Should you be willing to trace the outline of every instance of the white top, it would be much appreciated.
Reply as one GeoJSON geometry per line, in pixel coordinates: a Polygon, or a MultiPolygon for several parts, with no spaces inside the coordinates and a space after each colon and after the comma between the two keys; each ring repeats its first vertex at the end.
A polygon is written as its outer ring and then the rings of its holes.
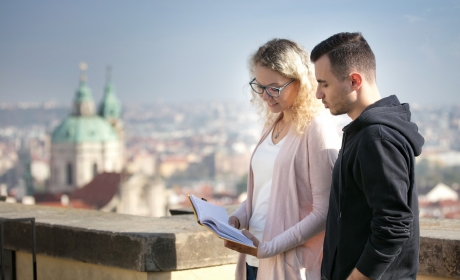
{"type": "MultiPolygon", "coordinates": [[[[258,147],[254,153],[251,164],[253,172],[254,188],[252,206],[252,216],[249,222],[249,231],[260,241],[262,240],[266,219],[272,184],[272,179],[275,160],[284,141],[285,137],[276,144],[273,143],[272,138],[273,129],[270,133],[258,147]]],[[[251,266],[258,267],[259,263],[259,259],[251,255],[246,255],[246,262],[251,266]]]]}

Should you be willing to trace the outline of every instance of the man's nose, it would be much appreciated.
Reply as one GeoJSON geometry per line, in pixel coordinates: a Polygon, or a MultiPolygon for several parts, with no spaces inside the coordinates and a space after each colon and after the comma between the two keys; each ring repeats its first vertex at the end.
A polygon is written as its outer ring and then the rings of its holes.
{"type": "Polygon", "coordinates": [[[321,99],[325,96],[324,95],[321,91],[319,87],[318,87],[316,91],[316,97],[317,99],[321,99]]]}

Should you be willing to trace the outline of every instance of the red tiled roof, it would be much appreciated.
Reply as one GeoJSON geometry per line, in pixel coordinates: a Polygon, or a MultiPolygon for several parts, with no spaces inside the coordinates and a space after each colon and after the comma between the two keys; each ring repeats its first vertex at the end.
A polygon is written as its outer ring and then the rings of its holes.
{"type": "Polygon", "coordinates": [[[74,191],[69,197],[71,201],[78,199],[82,201],[84,204],[89,205],[98,210],[108,204],[117,192],[119,185],[121,181],[121,173],[110,173],[106,172],[97,175],[93,180],[83,187],[74,191]]]}
{"type": "Polygon", "coordinates": [[[42,205],[49,202],[59,202],[60,205],[61,200],[61,196],[65,194],[68,195],[70,194],[68,193],[35,193],[34,196],[36,204],[40,204],[42,205]]]}
{"type": "Polygon", "coordinates": [[[460,211],[458,212],[454,212],[445,214],[444,218],[449,219],[460,219],[460,211]]]}
{"type": "Polygon", "coordinates": [[[77,200],[73,200],[69,201],[69,205],[67,206],[61,204],[61,202],[57,202],[53,201],[43,202],[37,203],[37,205],[48,206],[64,208],[68,208],[85,209],[94,209],[93,207],[84,203],[83,201],[76,199],[77,200]]]}
{"type": "Polygon", "coordinates": [[[439,201],[439,203],[441,207],[450,206],[456,206],[456,205],[460,206],[460,201],[450,200],[443,200],[439,201]]]}

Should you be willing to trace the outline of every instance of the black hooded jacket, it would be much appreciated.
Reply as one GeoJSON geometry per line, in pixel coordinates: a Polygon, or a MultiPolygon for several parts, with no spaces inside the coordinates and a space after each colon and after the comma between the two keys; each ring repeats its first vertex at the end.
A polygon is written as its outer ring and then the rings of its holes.
{"type": "Polygon", "coordinates": [[[414,171],[415,161],[414,157],[420,155],[424,141],[415,123],[410,122],[411,115],[408,104],[401,104],[395,95],[382,99],[366,108],[361,115],[343,129],[342,147],[334,167],[321,271],[323,279],[338,280],[345,280],[355,267],[366,276],[373,279],[416,279],[418,268],[419,244],[419,218],[417,192],[414,171]]]}

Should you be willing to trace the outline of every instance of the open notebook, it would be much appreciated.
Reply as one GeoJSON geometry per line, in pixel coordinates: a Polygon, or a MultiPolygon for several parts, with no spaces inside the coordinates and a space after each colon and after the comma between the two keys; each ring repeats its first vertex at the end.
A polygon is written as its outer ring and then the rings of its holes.
{"type": "Polygon", "coordinates": [[[190,201],[196,217],[199,224],[207,228],[215,234],[220,238],[248,246],[249,247],[255,248],[252,241],[248,238],[239,230],[233,227],[228,224],[228,220],[229,218],[226,212],[225,208],[207,202],[192,195],[188,195],[190,201]]]}

